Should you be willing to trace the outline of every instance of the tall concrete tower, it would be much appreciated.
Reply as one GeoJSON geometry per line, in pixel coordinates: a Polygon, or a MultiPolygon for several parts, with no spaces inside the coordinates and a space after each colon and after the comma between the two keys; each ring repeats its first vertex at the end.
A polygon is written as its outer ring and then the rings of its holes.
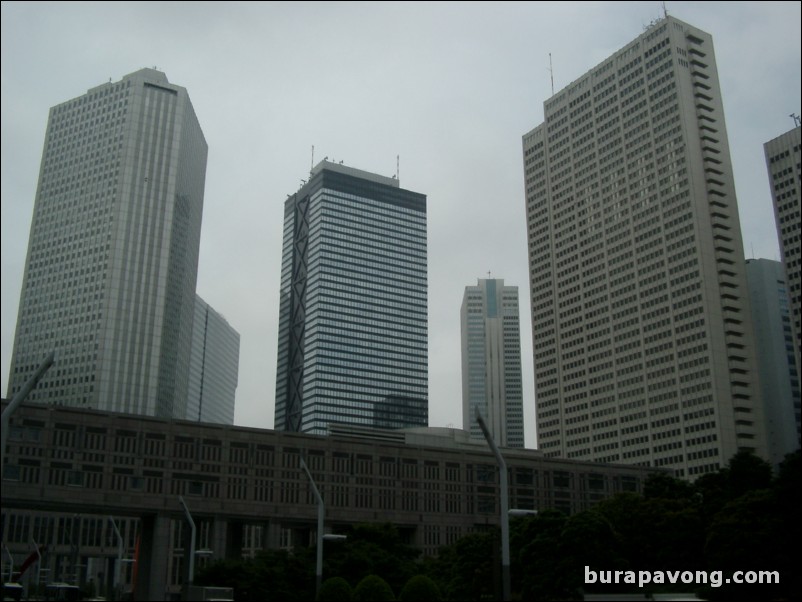
{"type": "Polygon", "coordinates": [[[185,88],[169,83],[164,73],[144,68],[115,83],[105,83],[50,110],[28,247],[9,382],[9,396],[17,392],[48,352],[55,350],[56,362],[29,398],[46,403],[168,417],[184,417],[205,179],[207,145],[185,88]]]}
{"type": "Polygon", "coordinates": [[[669,16],[652,24],[644,33],[543,103],[545,121],[523,137],[538,435],[538,446],[548,455],[587,460],[673,467],[678,476],[690,478],[719,469],[741,448],[766,456],[764,425],[755,358],[741,234],[721,95],[711,35],[669,16]]]}
{"type": "MultiPolygon", "coordinates": [[[[794,373],[798,388],[802,369],[802,235],[802,174],[800,148],[802,141],[802,128],[797,127],[764,144],[764,149],[771,189],[776,225],[785,275],[786,293],[789,301],[795,362],[794,373]]],[[[802,428],[800,424],[800,401],[798,396],[795,401],[795,415],[798,441],[802,428]]]]}
{"type": "Polygon", "coordinates": [[[524,447],[524,438],[520,330],[518,295],[518,287],[505,286],[503,279],[479,279],[477,285],[466,287],[461,308],[462,372],[463,429],[470,431],[473,438],[484,442],[484,436],[476,420],[477,411],[482,414],[494,439],[498,445],[509,447],[524,447]]]}

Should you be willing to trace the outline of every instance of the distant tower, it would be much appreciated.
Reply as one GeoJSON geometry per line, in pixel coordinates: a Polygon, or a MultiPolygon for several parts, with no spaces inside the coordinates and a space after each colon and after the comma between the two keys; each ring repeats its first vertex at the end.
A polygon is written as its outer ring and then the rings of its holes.
{"type": "Polygon", "coordinates": [[[234,424],[235,396],[238,381],[238,374],[240,339],[239,333],[231,327],[224,317],[212,308],[200,297],[196,295],[190,365],[188,392],[186,406],[186,420],[224,424],[234,424]]]}
{"type": "Polygon", "coordinates": [[[285,202],[276,393],[275,429],[326,434],[329,422],[387,428],[422,426],[428,425],[427,270],[426,196],[400,188],[398,179],[381,176],[324,160],[313,169],[309,180],[285,202]]]}
{"type": "Polygon", "coordinates": [[[184,418],[207,156],[207,145],[185,88],[169,83],[164,73],[144,68],[115,83],[106,83],[50,110],[33,214],[9,382],[9,396],[17,392],[51,349],[56,351],[56,362],[30,397],[31,401],[176,418],[184,418]]]}
{"type": "Polygon", "coordinates": [[[776,466],[784,459],[785,455],[794,451],[800,447],[800,384],[795,360],[792,322],[790,314],[784,268],[781,263],[766,259],[751,259],[746,261],[746,268],[755,335],[755,339],[767,432],[767,440],[770,462],[776,466]]]}
{"type": "Polygon", "coordinates": [[[581,460],[672,467],[676,475],[690,479],[721,468],[741,448],[767,456],[742,240],[722,101],[711,35],[668,15],[544,103],[544,122],[523,137],[538,444],[545,454],[581,460]]]}
{"type": "Polygon", "coordinates": [[[509,447],[524,447],[521,357],[518,287],[504,286],[503,279],[479,279],[477,286],[466,286],[461,309],[463,428],[470,431],[473,438],[484,442],[484,437],[476,419],[477,412],[481,412],[497,444],[509,447]]]}
{"type": "MultiPolygon", "coordinates": [[[[798,383],[802,368],[800,358],[802,354],[802,316],[801,312],[802,288],[802,241],[799,236],[802,229],[802,171],[800,165],[800,145],[802,138],[800,125],[763,145],[770,182],[777,231],[785,274],[792,321],[796,377],[798,383]]],[[[796,419],[798,431],[800,423],[800,404],[798,396],[796,402],[796,419]]],[[[798,117],[794,115],[794,120],[798,124],[798,117]]]]}

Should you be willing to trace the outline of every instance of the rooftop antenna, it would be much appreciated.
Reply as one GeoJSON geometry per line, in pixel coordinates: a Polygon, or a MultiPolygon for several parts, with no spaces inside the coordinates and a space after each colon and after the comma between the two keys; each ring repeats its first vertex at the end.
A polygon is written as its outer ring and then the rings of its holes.
{"type": "Polygon", "coordinates": [[[311,150],[311,159],[310,174],[314,167],[314,145],[312,145],[311,150]]]}
{"type": "Polygon", "coordinates": [[[795,127],[799,127],[800,125],[800,116],[796,114],[793,113],[789,115],[794,121],[795,127]]]}
{"type": "Polygon", "coordinates": [[[661,4],[664,18],[667,18],[668,14],[666,3],[664,0],[661,4]]]}
{"type": "Polygon", "coordinates": [[[400,181],[400,154],[398,154],[397,156],[397,160],[396,179],[400,181]]]}
{"type": "Polygon", "coordinates": [[[554,85],[553,76],[552,59],[552,55],[553,54],[549,53],[549,68],[551,79],[551,89],[552,97],[554,94],[554,85]]]}

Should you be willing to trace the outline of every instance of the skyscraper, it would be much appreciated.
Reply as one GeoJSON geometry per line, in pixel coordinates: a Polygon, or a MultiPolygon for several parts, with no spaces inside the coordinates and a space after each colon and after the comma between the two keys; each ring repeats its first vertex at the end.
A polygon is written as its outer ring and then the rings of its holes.
{"type": "Polygon", "coordinates": [[[765,157],[770,180],[775,219],[782,259],[786,274],[786,281],[792,320],[797,379],[802,373],[801,359],[802,355],[802,234],[802,171],[800,163],[800,145],[802,141],[802,129],[798,126],[784,134],[764,144],[765,157]]]}
{"type": "Polygon", "coordinates": [[[207,155],[207,145],[185,88],[169,83],[164,73],[144,68],[115,83],[105,83],[50,110],[28,247],[10,375],[9,395],[16,393],[49,352],[55,350],[56,362],[29,398],[40,402],[168,417],[184,417],[207,155]]]}
{"type": "Polygon", "coordinates": [[[466,286],[461,309],[462,370],[463,428],[471,432],[471,437],[484,442],[484,436],[476,420],[477,411],[481,412],[494,439],[498,445],[509,447],[524,447],[521,357],[518,287],[504,286],[503,279],[488,279],[478,279],[477,286],[466,286]]]}
{"type": "Polygon", "coordinates": [[[238,373],[240,338],[239,333],[231,327],[225,318],[206,303],[200,296],[196,296],[190,362],[188,390],[186,405],[186,419],[190,420],[223,424],[234,424],[235,396],[238,381],[238,373]]]}
{"type": "Polygon", "coordinates": [[[746,269],[755,336],[755,346],[757,354],[766,426],[769,459],[776,467],[786,456],[800,447],[800,386],[795,357],[792,325],[784,269],[781,263],[765,259],[751,259],[746,261],[746,269]]]}
{"type": "Polygon", "coordinates": [[[750,449],[765,457],[765,433],[758,386],[741,234],[712,36],[669,15],[544,103],[545,122],[523,136],[537,414],[538,445],[548,456],[673,467],[677,475],[690,478],[720,468],[738,449],[750,449]]]}
{"type": "Polygon", "coordinates": [[[344,423],[389,428],[428,425],[426,196],[400,188],[398,180],[325,161],[313,168],[308,182],[285,202],[275,417],[275,429],[325,434],[329,423],[344,423]]]}

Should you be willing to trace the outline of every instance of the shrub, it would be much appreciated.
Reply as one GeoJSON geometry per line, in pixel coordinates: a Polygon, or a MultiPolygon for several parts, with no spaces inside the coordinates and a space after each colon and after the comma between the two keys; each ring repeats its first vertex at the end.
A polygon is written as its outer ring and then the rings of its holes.
{"type": "Polygon", "coordinates": [[[438,587],[430,578],[423,575],[417,575],[408,580],[400,593],[399,600],[406,602],[422,601],[429,602],[440,602],[441,596],[438,587]]]}
{"type": "Polygon", "coordinates": [[[363,602],[371,602],[394,601],[395,597],[390,587],[385,580],[376,575],[368,575],[361,580],[354,590],[353,595],[353,600],[363,602]]]}
{"type": "Polygon", "coordinates": [[[318,595],[317,600],[323,602],[348,602],[352,600],[352,589],[346,580],[340,577],[333,577],[324,581],[321,585],[318,595]]]}

